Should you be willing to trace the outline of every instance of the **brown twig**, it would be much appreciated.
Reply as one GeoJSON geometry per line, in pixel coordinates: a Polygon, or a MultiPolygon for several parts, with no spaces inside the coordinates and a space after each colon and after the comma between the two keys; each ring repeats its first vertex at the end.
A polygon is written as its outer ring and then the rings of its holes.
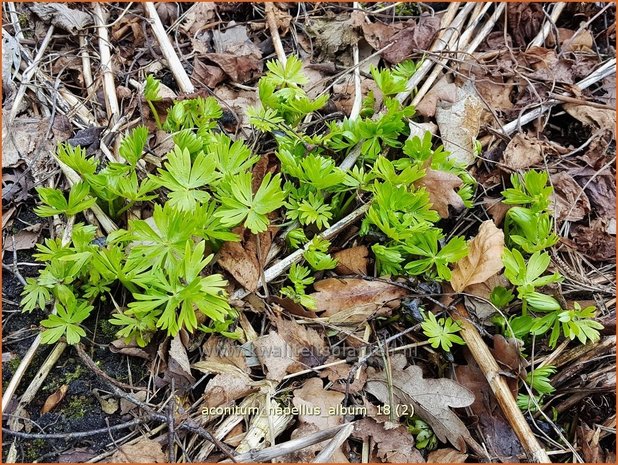
{"type": "Polygon", "coordinates": [[[487,380],[502,410],[529,457],[532,461],[540,463],[552,463],[545,450],[540,444],[531,429],[518,406],[505,379],[501,374],[501,369],[475,326],[469,320],[469,315],[463,304],[458,304],[452,316],[460,325],[462,329],[460,333],[466,344],[487,380]]]}

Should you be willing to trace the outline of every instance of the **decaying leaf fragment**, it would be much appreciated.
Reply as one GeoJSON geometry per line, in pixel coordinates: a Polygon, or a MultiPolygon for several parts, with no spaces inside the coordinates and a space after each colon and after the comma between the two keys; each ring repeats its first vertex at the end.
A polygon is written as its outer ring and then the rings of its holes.
{"type": "Polygon", "coordinates": [[[372,281],[360,279],[344,279],[330,278],[314,283],[315,292],[310,295],[316,299],[317,312],[325,312],[320,316],[329,317],[329,323],[344,322],[350,324],[354,324],[365,321],[373,315],[378,313],[383,314],[389,311],[387,305],[408,294],[407,290],[401,287],[381,281],[372,281]]]}
{"type": "Polygon", "coordinates": [[[461,211],[465,206],[463,201],[456,190],[461,186],[462,182],[458,176],[452,173],[426,168],[426,175],[414,183],[417,188],[424,187],[427,191],[432,205],[432,209],[438,212],[441,218],[449,218],[449,205],[456,211],[461,211]]]}
{"type": "Polygon", "coordinates": [[[384,404],[413,405],[415,413],[430,425],[438,438],[443,442],[447,440],[462,452],[466,450],[466,439],[470,438],[470,434],[465,425],[451,409],[466,407],[472,404],[475,398],[473,393],[453,380],[444,378],[436,379],[424,379],[421,367],[413,365],[403,370],[392,367],[391,374],[392,386],[389,386],[388,376],[385,371],[378,372],[372,368],[367,369],[368,380],[365,388],[367,392],[373,395],[384,404]]]}
{"type": "Polygon", "coordinates": [[[167,462],[166,457],[162,450],[162,445],[158,442],[147,438],[143,438],[134,444],[127,444],[120,446],[111,458],[110,461],[114,463],[163,463],[167,462]]]}
{"type": "Polygon", "coordinates": [[[68,385],[63,384],[53,393],[47,398],[41,410],[41,415],[49,412],[57,406],[62,400],[65,396],[68,390],[68,385]]]}
{"type": "Polygon", "coordinates": [[[483,283],[492,276],[498,273],[503,267],[502,258],[502,254],[504,247],[504,235],[503,231],[495,226],[493,220],[487,220],[481,224],[478,234],[470,241],[468,246],[469,252],[467,256],[455,263],[451,279],[451,285],[456,292],[460,292],[468,286],[474,284],[483,283]]]}
{"type": "MultiPolygon", "coordinates": [[[[425,461],[419,451],[414,447],[415,443],[414,438],[408,431],[405,426],[401,425],[392,429],[387,429],[384,424],[377,422],[374,418],[366,417],[356,422],[354,431],[352,434],[353,437],[365,440],[371,438],[372,449],[376,446],[375,456],[383,462],[390,463],[424,463],[425,461]]],[[[370,450],[370,462],[374,462],[375,459],[370,450]]]]}

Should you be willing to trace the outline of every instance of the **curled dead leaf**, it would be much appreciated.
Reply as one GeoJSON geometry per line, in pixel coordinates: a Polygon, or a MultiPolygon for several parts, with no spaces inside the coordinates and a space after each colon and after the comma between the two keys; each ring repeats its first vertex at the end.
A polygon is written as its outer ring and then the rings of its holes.
{"type": "Polygon", "coordinates": [[[449,218],[449,205],[456,211],[461,211],[465,206],[463,201],[456,190],[461,186],[462,182],[460,178],[455,174],[431,169],[427,167],[425,176],[414,183],[417,188],[423,187],[427,190],[432,206],[431,208],[438,212],[441,218],[449,218]]]}
{"type": "Polygon", "coordinates": [[[474,284],[482,283],[497,273],[503,268],[502,257],[504,246],[504,234],[502,230],[496,227],[492,220],[487,220],[481,224],[478,234],[469,242],[468,247],[469,251],[467,256],[455,263],[451,279],[451,285],[456,292],[460,292],[469,285],[474,284]]]}
{"type": "Polygon", "coordinates": [[[445,150],[450,152],[450,158],[468,166],[475,161],[475,144],[480,128],[481,117],[483,112],[483,105],[474,87],[469,81],[457,89],[458,98],[455,103],[440,102],[436,108],[436,121],[439,127],[445,150]]]}
{"type": "Polygon", "coordinates": [[[333,254],[333,258],[337,260],[338,263],[335,271],[340,274],[346,275],[355,274],[363,276],[367,274],[368,250],[367,246],[357,246],[341,250],[333,254]]]}
{"type": "Polygon", "coordinates": [[[470,438],[470,433],[464,424],[450,408],[457,408],[466,407],[472,404],[475,398],[473,393],[453,380],[444,378],[436,379],[424,379],[421,367],[413,365],[403,370],[392,366],[390,381],[385,371],[377,372],[372,367],[367,370],[368,379],[365,390],[373,395],[380,401],[386,404],[412,405],[416,414],[430,425],[441,442],[447,440],[463,453],[466,449],[466,439],[470,438]]]}
{"type": "Polygon", "coordinates": [[[116,452],[111,457],[110,462],[115,463],[163,463],[167,462],[167,458],[163,452],[161,444],[159,442],[146,438],[142,438],[134,444],[127,444],[120,446],[116,452]]]}
{"type": "Polygon", "coordinates": [[[41,410],[41,415],[49,412],[53,409],[62,401],[66,394],[68,390],[68,385],[63,384],[53,393],[47,398],[41,410]]]}
{"type": "Polygon", "coordinates": [[[514,170],[524,169],[537,164],[543,161],[543,148],[541,143],[538,139],[529,136],[523,133],[517,133],[511,140],[505,149],[503,154],[504,160],[504,164],[508,167],[514,170]]]}
{"type": "Polygon", "coordinates": [[[391,310],[387,307],[388,303],[393,304],[400,298],[408,294],[407,290],[401,287],[381,281],[372,281],[360,279],[344,279],[330,278],[315,283],[314,288],[317,292],[310,294],[316,300],[317,312],[325,312],[320,316],[329,317],[330,323],[339,323],[356,324],[365,321],[373,315],[387,313],[391,310]]]}

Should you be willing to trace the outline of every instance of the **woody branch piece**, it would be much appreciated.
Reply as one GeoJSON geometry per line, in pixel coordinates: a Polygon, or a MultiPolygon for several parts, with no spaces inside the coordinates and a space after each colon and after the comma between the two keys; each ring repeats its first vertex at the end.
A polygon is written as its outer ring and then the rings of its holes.
{"type": "Polygon", "coordinates": [[[153,3],[151,2],[144,2],[144,6],[145,12],[163,54],[168,64],[168,66],[175,78],[180,90],[184,93],[193,93],[195,90],[169,38],[153,3]]]}
{"type": "Polygon", "coordinates": [[[475,326],[469,320],[469,316],[463,304],[457,304],[457,311],[452,314],[453,319],[457,321],[462,329],[460,334],[488,382],[504,414],[531,460],[538,463],[552,463],[545,450],[538,441],[518,406],[504,378],[500,373],[500,368],[475,326]]]}

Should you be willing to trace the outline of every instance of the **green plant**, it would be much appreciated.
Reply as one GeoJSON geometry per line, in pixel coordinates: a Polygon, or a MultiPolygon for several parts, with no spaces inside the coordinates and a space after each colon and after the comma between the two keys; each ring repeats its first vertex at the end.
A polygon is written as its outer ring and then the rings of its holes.
{"type": "MultiPolygon", "coordinates": [[[[45,342],[52,342],[63,337],[73,344],[86,334],[82,326],[96,304],[121,294],[126,305],[114,309],[108,322],[117,328],[117,335],[146,346],[159,329],[172,337],[182,329],[240,337],[234,328],[237,314],[228,304],[225,279],[215,271],[214,255],[224,242],[241,239],[234,228],[256,235],[267,230],[272,221],[295,223],[286,240],[292,248],[302,248],[306,265],[293,265],[288,275],[290,282],[280,293],[313,310],[316,305],[307,290],[314,280],[313,271],[333,270],[338,263],[329,254],[330,242],[320,237],[320,232],[347,214],[360,198],[372,203],[361,227],[361,235],[384,234],[387,240],[372,246],[379,272],[448,280],[451,264],[466,254],[466,243],[460,236],[446,241],[426,189],[416,185],[429,169],[453,172],[465,183],[459,194],[466,202],[473,193],[474,182],[464,169],[452,162],[442,147],[432,148],[431,136],[409,139],[408,121],[414,116],[414,107],[401,105],[393,96],[404,89],[418,65],[407,61],[391,69],[371,70],[383,95],[384,109],[375,114],[373,95],[367,97],[360,119],[326,122],[326,131],[317,132],[307,125],[307,115],[320,110],[328,100],[327,93],[310,99],[305,88],[308,82],[299,59],[291,55],[285,64],[271,60],[258,84],[259,104],[248,111],[252,125],[273,140],[280,170],[260,175],[252,169],[260,158],[248,145],[221,132],[217,123],[223,112],[213,97],[176,101],[163,116],[158,113],[159,81],[148,75],[143,94],[158,128],[169,133],[175,146],[162,157],[163,165],[154,172],[142,157],[148,149],[150,136],[145,126],[134,127],[120,140],[117,161],[102,163],[82,148],[63,144],[58,147],[57,159],[77,172],[83,181],[72,186],[68,198],[58,189],[39,188],[42,205],[36,211],[42,215],[66,215],[73,222],[83,210],[97,206],[123,227],[103,238],[97,236],[96,229],[78,222],[67,232],[65,240],[49,239],[37,246],[36,259],[45,265],[38,277],[29,278],[23,292],[23,307],[27,312],[53,304],[58,311],[43,321],[45,342]],[[361,148],[358,162],[346,172],[336,165],[356,147],[361,148]],[[145,205],[152,216],[141,219],[135,213],[145,205]]],[[[452,340],[452,324],[448,321],[447,339],[452,340]]]]}
{"type": "Polygon", "coordinates": [[[464,340],[457,334],[461,329],[458,323],[450,317],[436,319],[435,315],[431,312],[427,312],[425,320],[421,324],[424,333],[433,348],[441,347],[446,352],[450,352],[451,348],[454,344],[465,345],[464,340]]]}
{"type": "Polygon", "coordinates": [[[557,371],[555,366],[548,366],[536,368],[525,375],[524,380],[536,394],[534,398],[528,394],[519,394],[517,398],[517,404],[521,410],[529,410],[533,412],[537,410],[536,404],[542,405],[544,395],[552,394],[555,390],[551,383],[550,378],[557,371]]]}
{"type": "Polygon", "coordinates": [[[281,289],[282,295],[289,297],[289,298],[311,310],[316,310],[316,302],[314,298],[306,294],[305,289],[315,281],[314,277],[310,276],[311,272],[309,268],[297,264],[293,264],[290,269],[288,277],[294,286],[286,286],[281,289]]]}
{"type": "Polygon", "coordinates": [[[424,450],[431,451],[437,448],[439,443],[437,437],[429,425],[424,421],[416,416],[412,416],[407,418],[406,422],[408,426],[408,430],[415,438],[415,447],[420,450],[424,450]]]}

